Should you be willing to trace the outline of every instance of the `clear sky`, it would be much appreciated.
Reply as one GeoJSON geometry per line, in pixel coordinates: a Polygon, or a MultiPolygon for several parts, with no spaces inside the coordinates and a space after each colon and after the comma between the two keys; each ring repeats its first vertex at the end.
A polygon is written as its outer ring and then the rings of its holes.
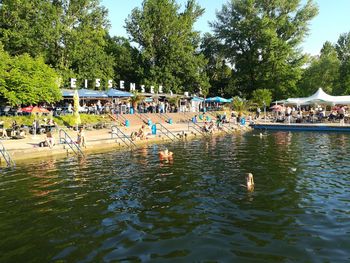
{"type": "MultiPolygon", "coordinates": [[[[309,35],[306,37],[302,46],[304,51],[313,55],[318,54],[322,46],[325,41],[336,42],[340,34],[350,32],[350,0],[314,0],[319,7],[319,14],[310,23],[310,28],[309,35]]],[[[109,10],[109,19],[111,23],[110,35],[124,36],[128,37],[124,28],[125,20],[131,12],[132,9],[136,7],[141,7],[142,0],[101,0],[102,4],[109,10]]],[[[222,5],[228,1],[226,0],[196,0],[205,9],[205,13],[198,21],[195,25],[195,29],[202,32],[202,33],[211,31],[207,21],[213,21],[216,19],[215,12],[221,9],[222,5]]],[[[178,0],[177,2],[183,6],[186,0],[178,0]]]]}

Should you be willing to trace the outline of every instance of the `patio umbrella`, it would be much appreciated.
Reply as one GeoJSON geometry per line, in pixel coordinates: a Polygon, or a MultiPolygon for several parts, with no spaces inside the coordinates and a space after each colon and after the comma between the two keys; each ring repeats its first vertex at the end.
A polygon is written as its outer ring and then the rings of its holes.
{"type": "Polygon", "coordinates": [[[210,102],[223,103],[227,103],[231,102],[231,100],[216,96],[217,97],[213,97],[205,99],[205,102],[210,102]]]}
{"type": "Polygon", "coordinates": [[[75,125],[78,126],[78,125],[82,123],[81,122],[79,111],[79,106],[80,108],[79,101],[79,97],[78,90],[75,90],[73,98],[74,105],[73,106],[73,114],[75,118],[75,125]]]}
{"type": "Polygon", "coordinates": [[[22,108],[21,107],[20,112],[31,113],[48,113],[50,112],[46,109],[41,107],[35,106],[27,106],[29,107],[22,108]]]}
{"type": "Polygon", "coordinates": [[[272,109],[274,111],[281,111],[282,110],[282,106],[280,105],[274,105],[271,107],[269,108],[272,109]]]}

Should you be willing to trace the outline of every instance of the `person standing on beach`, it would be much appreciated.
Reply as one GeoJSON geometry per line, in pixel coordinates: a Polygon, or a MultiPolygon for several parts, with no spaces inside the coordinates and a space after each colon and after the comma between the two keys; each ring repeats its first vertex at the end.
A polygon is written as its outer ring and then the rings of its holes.
{"type": "Polygon", "coordinates": [[[5,126],[5,125],[4,121],[0,121],[0,127],[1,125],[0,132],[0,137],[4,138],[8,138],[7,133],[5,126]]]}
{"type": "Polygon", "coordinates": [[[77,144],[81,147],[86,147],[86,142],[85,133],[82,126],[81,128],[80,126],[77,136],[77,144]]]}
{"type": "Polygon", "coordinates": [[[46,133],[45,142],[48,146],[50,148],[52,148],[54,146],[55,142],[54,138],[51,132],[50,131],[46,133]]]}

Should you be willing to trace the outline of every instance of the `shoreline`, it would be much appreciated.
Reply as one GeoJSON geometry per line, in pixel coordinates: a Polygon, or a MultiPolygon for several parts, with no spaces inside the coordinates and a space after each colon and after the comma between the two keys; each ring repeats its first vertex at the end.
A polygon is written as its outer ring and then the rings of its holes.
{"type": "MultiPolygon", "coordinates": [[[[54,135],[56,144],[52,148],[46,147],[38,147],[39,142],[44,141],[44,135],[36,136],[28,136],[27,138],[18,140],[3,140],[2,142],[13,160],[16,164],[55,157],[56,158],[63,158],[74,155],[73,151],[65,144],[59,144],[58,132],[54,132],[53,135],[54,135]]],[[[111,137],[111,129],[103,129],[99,130],[86,131],[87,146],[82,148],[83,154],[88,154],[108,152],[114,150],[130,150],[130,148],[125,146],[117,136],[111,137]]],[[[177,141],[192,140],[196,138],[203,138],[206,136],[199,133],[188,130],[188,123],[178,123],[167,126],[170,131],[177,135],[185,133],[186,137],[177,141]]],[[[151,131],[149,127],[148,129],[146,139],[133,141],[136,145],[136,150],[144,145],[170,143],[174,141],[159,133],[155,135],[150,135],[151,131]]],[[[234,125],[230,134],[243,133],[252,130],[249,126],[234,125]]],[[[139,127],[135,125],[130,127],[120,127],[124,133],[129,134],[134,131],[137,131],[139,127]]],[[[229,133],[222,131],[216,131],[207,135],[212,136],[219,136],[226,135],[229,133]]],[[[68,129],[67,132],[72,138],[76,138],[76,132],[68,129]]],[[[0,167],[5,167],[6,163],[0,154],[0,167]]]]}

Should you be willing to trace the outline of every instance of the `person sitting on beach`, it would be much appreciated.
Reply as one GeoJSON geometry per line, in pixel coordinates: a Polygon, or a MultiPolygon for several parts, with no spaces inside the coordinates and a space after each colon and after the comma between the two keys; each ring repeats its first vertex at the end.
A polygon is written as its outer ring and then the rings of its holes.
{"type": "Polygon", "coordinates": [[[86,143],[85,132],[83,131],[83,127],[80,127],[77,135],[77,144],[81,147],[86,147],[86,143]]]}
{"type": "Polygon", "coordinates": [[[192,118],[192,122],[196,124],[198,122],[197,117],[197,115],[196,115],[192,118]]]}
{"type": "Polygon", "coordinates": [[[209,125],[209,132],[214,132],[215,130],[215,125],[213,120],[212,119],[209,125]]]}
{"type": "Polygon", "coordinates": [[[338,115],[337,111],[334,110],[333,109],[328,117],[328,120],[331,121],[333,121],[337,119],[337,115],[338,115]]]}
{"type": "Polygon", "coordinates": [[[52,148],[54,146],[55,142],[53,135],[52,136],[51,132],[47,132],[45,136],[45,137],[44,141],[43,141],[39,143],[39,147],[47,147],[52,148]]]}
{"type": "Polygon", "coordinates": [[[137,139],[138,138],[142,139],[140,140],[145,139],[146,134],[145,129],[145,125],[142,125],[138,131],[132,132],[130,137],[133,141],[137,139]]]}
{"type": "Polygon", "coordinates": [[[208,123],[206,122],[205,121],[203,128],[204,132],[210,132],[208,123]]]}
{"type": "Polygon", "coordinates": [[[296,119],[296,123],[302,123],[302,115],[301,111],[298,111],[296,119]]]}
{"type": "Polygon", "coordinates": [[[162,160],[167,159],[171,159],[173,156],[173,152],[168,151],[167,147],[164,151],[160,151],[159,154],[159,158],[162,160]]]}
{"type": "Polygon", "coordinates": [[[144,139],[146,134],[145,133],[145,125],[142,125],[137,134],[137,138],[138,136],[141,140],[144,139]]]}

